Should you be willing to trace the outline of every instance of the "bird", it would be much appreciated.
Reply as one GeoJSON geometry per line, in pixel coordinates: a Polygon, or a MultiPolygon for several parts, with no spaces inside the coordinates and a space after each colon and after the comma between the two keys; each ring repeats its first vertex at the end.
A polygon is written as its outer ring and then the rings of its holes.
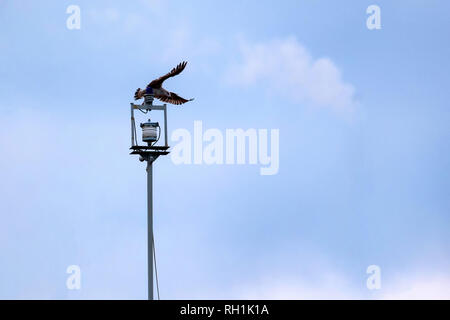
{"type": "Polygon", "coordinates": [[[144,97],[144,95],[149,94],[153,95],[156,98],[164,102],[170,103],[176,105],[180,105],[195,99],[186,99],[179,96],[176,93],[168,91],[162,87],[163,82],[169,78],[173,77],[181,73],[185,68],[188,62],[184,61],[180,63],[169,72],[165,75],[158,78],[150,82],[147,86],[145,90],[138,88],[135,93],[134,98],[136,101],[144,97]]]}

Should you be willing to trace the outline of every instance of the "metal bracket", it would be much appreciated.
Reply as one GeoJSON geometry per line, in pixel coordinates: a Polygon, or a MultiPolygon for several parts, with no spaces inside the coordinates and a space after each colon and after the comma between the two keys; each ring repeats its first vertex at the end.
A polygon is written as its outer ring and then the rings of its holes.
{"type": "Polygon", "coordinates": [[[142,111],[161,110],[164,112],[164,147],[168,147],[168,140],[167,117],[167,104],[159,105],[153,105],[153,95],[144,95],[144,103],[140,105],[137,105],[133,103],[130,103],[131,119],[131,146],[134,147],[138,146],[136,142],[137,140],[135,127],[135,123],[134,110],[138,109],[142,111]]]}

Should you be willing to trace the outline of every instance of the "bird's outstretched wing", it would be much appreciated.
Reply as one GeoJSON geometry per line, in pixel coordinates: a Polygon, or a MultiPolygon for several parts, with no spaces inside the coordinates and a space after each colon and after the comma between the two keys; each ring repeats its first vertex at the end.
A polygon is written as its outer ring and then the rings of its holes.
{"type": "Polygon", "coordinates": [[[177,105],[180,105],[193,100],[195,99],[185,99],[177,95],[176,93],[170,92],[170,97],[162,96],[157,96],[155,97],[164,102],[165,102],[177,105]]]}
{"type": "Polygon", "coordinates": [[[157,88],[161,87],[162,83],[167,79],[171,77],[175,76],[181,73],[184,69],[187,63],[188,62],[184,61],[180,63],[168,73],[165,75],[161,77],[150,82],[148,86],[152,87],[153,88],[157,88]]]}

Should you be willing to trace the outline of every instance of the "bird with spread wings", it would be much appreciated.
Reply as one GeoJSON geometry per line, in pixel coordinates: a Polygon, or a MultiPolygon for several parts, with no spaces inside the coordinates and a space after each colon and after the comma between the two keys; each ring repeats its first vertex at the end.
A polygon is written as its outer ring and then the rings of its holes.
{"type": "Polygon", "coordinates": [[[181,73],[184,69],[187,63],[184,61],[180,63],[168,73],[161,77],[150,82],[147,86],[145,90],[138,88],[136,91],[134,96],[135,100],[141,99],[147,94],[152,94],[156,98],[164,102],[171,103],[171,104],[180,105],[192,100],[194,99],[185,99],[177,95],[176,93],[168,91],[162,87],[163,82],[169,78],[173,77],[181,73]]]}

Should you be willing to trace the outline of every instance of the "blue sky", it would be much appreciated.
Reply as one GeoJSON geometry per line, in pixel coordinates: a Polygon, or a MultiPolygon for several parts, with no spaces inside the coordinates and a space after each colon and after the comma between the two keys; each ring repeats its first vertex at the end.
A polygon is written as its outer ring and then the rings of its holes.
{"type": "Polygon", "coordinates": [[[182,75],[167,81],[167,87],[187,98],[196,97],[193,102],[169,110],[169,132],[181,127],[192,131],[194,120],[201,120],[205,129],[255,128],[280,129],[280,165],[278,175],[262,176],[255,165],[174,165],[169,157],[158,159],[154,169],[156,246],[162,298],[405,298],[450,297],[449,141],[449,73],[449,4],[445,1],[283,1],[274,6],[272,1],[211,2],[159,1],[16,1],[0,0],[0,173],[0,299],[146,299],[146,213],[144,165],[129,155],[129,105],[135,90],[184,60],[190,61],[182,75]],[[66,289],[66,267],[73,264],[81,266],[82,288],[78,292],[66,289]],[[374,291],[366,289],[366,267],[375,264],[381,267],[382,289],[374,291]],[[372,4],[380,5],[382,30],[368,30],[366,8],[372,4]],[[74,4],[81,8],[81,30],[66,29],[67,7],[74,4]]]}

